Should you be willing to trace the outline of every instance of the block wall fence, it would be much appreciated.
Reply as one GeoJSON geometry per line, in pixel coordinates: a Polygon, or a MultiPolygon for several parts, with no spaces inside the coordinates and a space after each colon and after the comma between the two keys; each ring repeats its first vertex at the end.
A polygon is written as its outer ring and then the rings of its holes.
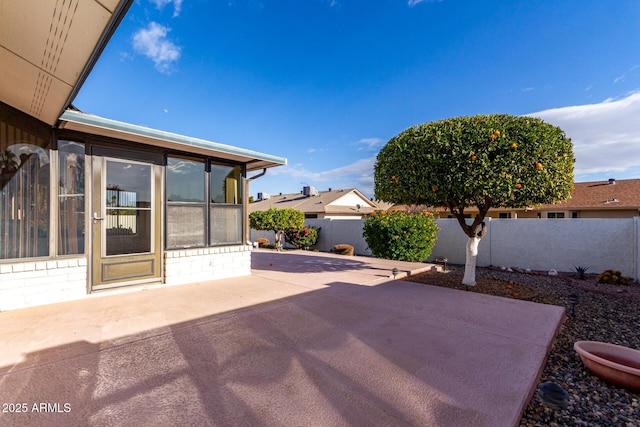
{"type": "MultiPolygon", "coordinates": [[[[478,266],[492,266],[540,270],[574,271],[575,266],[589,267],[589,273],[598,273],[607,269],[619,270],[625,275],[637,278],[640,267],[639,251],[640,239],[639,233],[640,217],[616,219],[487,219],[487,235],[482,239],[479,247],[478,266]]],[[[315,227],[321,227],[318,244],[313,249],[328,251],[336,244],[345,243],[354,246],[356,254],[370,256],[371,252],[362,236],[364,220],[307,219],[304,224],[315,227]]],[[[464,264],[466,237],[456,219],[438,219],[437,224],[440,229],[432,254],[426,261],[432,261],[437,257],[446,257],[449,263],[464,264]]],[[[274,241],[274,233],[251,230],[251,241],[263,236],[274,241]]]]}

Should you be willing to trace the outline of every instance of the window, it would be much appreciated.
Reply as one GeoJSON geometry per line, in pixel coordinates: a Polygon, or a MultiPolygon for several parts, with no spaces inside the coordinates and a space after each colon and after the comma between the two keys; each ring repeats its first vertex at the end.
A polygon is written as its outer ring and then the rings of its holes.
{"type": "Polygon", "coordinates": [[[151,253],[152,211],[151,207],[152,199],[152,177],[150,165],[118,160],[106,160],[106,255],[113,255],[143,253],[151,253]]]}
{"type": "Polygon", "coordinates": [[[511,213],[509,212],[505,212],[507,213],[501,212],[503,213],[499,213],[499,219],[510,219],[511,217],[511,213]]]}
{"type": "Polygon", "coordinates": [[[166,244],[167,248],[181,248],[210,246],[241,243],[243,227],[242,184],[243,171],[242,167],[215,163],[210,164],[210,171],[206,172],[206,164],[204,160],[176,156],[172,156],[167,159],[166,177],[167,225],[166,244]]]}
{"type": "Polygon", "coordinates": [[[58,145],[59,183],[58,218],[59,224],[58,255],[84,254],[85,218],[85,150],[84,143],[59,140],[58,145]]]}
{"type": "Polygon", "coordinates": [[[238,244],[242,242],[242,225],[243,221],[241,177],[242,179],[242,170],[240,166],[233,166],[217,164],[212,164],[210,175],[210,219],[209,223],[210,227],[210,245],[231,244],[238,244]]]}
{"type": "Polygon", "coordinates": [[[564,212],[548,212],[547,214],[547,218],[552,219],[560,219],[565,218],[565,216],[564,212]]]}
{"type": "Polygon", "coordinates": [[[167,248],[188,247],[201,247],[206,245],[206,174],[204,161],[177,157],[171,157],[167,158],[166,177],[167,211],[167,248]]]}
{"type": "Polygon", "coordinates": [[[579,218],[579,211],[572,211],[571,213],[571,217],[572,219],[576,219],[579,218]]]}
{"type": "Polygon", "coordinates": [[[49,129],[41,123],[21,115],[0,104],[0,259],[10,259],[49,256],[50,206],[50,156],[48,148],[49,136],[49,129]]]}

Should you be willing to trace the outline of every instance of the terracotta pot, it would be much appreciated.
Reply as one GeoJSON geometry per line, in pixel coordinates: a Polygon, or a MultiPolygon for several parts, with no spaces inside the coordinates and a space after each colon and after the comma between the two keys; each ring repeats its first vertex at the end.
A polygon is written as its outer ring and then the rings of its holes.
{"type": "Polygon", "coordinates": [[[640,351],[626,347],[603,342],[591,341],[579,341],[574,344],[574,348],[580,357],[585,366],[593,373],[602,379],[610,383],[636,392],[640,391],[640,351]]]}

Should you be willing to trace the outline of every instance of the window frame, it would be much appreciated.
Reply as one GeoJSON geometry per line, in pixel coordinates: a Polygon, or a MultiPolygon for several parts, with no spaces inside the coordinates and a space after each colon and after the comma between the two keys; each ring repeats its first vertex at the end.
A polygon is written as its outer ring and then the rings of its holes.
{"type": "Polygon", "coordinates": [[[208,231],[209,213],[208,204],[209,190],[208,167],[208,162],[206,158],[187,156],[180,154],[168,153],[165,158],[165,194],[164,199],[165,213],[164,226],[165,224],[164,235],[164,246],[166,250],[200,248],[209,247],[208,231]],[[168,172],[169,160],[173,158],[180,159],[202,163],[204,173],[203,177],[204,183],[204,193],[202,202],[192,201],[169,201],[169,194],[168,184],[169,176],[168,172]],[[203,229],[205,233],[202,240],[202,244],[184,245],[169,245],[169,207],[178,207],[182,206],[199,207],[204,208],[203,229]]]}
{"type": "MultiPolygon", "coordinates": [[[[246,211],[247,207],[245,202],[246,168],[246,164],[205,156],[196,156],[179,152],[170,151],[165,153],[165,168],[167,168],[169,163],[169,159],[174,158],[184,159],[199,162],[204,162],[205,170],[204,178],[205,180],[205,202],[168,201],[168,194],[165,194],[164,200],[165,204],[165,215],[164,246],[165,250],[173,250],[214,247],[233,246],[242,244],[244,237],[246,225],[246,211]],[[169,206],[194,206],[204,207],[205,211],[204,220],[204,244],[199,246],[193,245],[169,245],[168,225],[169,217],[169,206]],[[212,167],[216,165],[232,168],[239,168],[238,185],[237,196],[239,203],[217,203],[212,201],[211,187],[212,167]],[[223,208],[225,209],[233,207],[239,209],[238,240],[236,241],[215,242],[212,235],[212,221],[215,208],[223,208]]],[[[168,174],[165,169],[165,192],[168,192],[168,174]]]]}

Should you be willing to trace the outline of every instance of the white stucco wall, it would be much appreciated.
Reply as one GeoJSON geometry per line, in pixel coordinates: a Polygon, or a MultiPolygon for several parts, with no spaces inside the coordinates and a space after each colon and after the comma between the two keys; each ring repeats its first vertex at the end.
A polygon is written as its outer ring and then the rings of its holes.
{"type": "MultiPolygon", "coordinates": [[[[640,269],[639,249],[640,241],[640,217],[629,218],[583,219],[487,219],[488,232],[479,244],[478,266],[501,266],[537,270],[573,271],[575,266],[589,267],[589,272],[598,273],[608,269],[620,270],[623,274],[636,278],[640,269]]],[[[348,220],[306,219],[305,224],[322,228],[318,244],[313,248],[322,251],[329,251],[335,244],[346,243],[354,246],[356,254],[371,255],[370,251],[362,235],[363,220],[348,220]]],[[[431,257],[426,261],[432,261],[437,257],[446,257],[449,263],[464,264],[466,237],[456,219],[438,219],[437,224],[440,229],[431,257]]],[[[273,233],[251,230],[252,241],[259,237],[266,237],[273,241],[273,233]]]]}
{"type": "MultiPolygon", "coordinates": [[[[589,272],[597,273],[607,269],[621,270],[625,275],[637,277],[638,267],[638,223],[640,217],[620,219],[496,219],[487,221],[488,233],[480,243],[478,266],[490,265],[544,270],[573,271],[575,266],[589,267],[589,272]]],[[[439,219],[437,222],[440,229],[430,260],[437,256],[445,256],[451,263],[464,264],[464,244],[466,237],[455,219],[439,219]]]]}

